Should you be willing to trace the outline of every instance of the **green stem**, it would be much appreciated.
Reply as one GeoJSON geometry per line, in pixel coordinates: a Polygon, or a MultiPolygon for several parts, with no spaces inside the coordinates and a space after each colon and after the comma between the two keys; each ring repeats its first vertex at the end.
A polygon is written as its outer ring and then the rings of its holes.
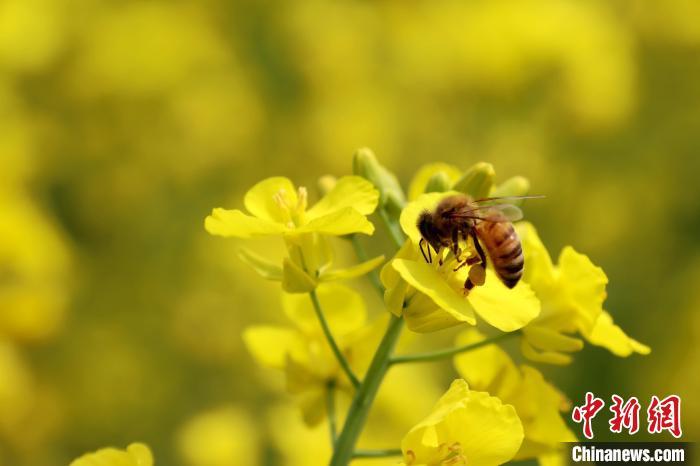
{"type": "Polygon", "coordinates": [[[396,456],[402,456],[402,449],[383,449],[381,450],[355,450],[352,458],[378,458],[396,456]]]}
{"type": "Polygon", "coordinates": [[[386,333],[382,339],[365,376],[354,397],[342,430],[336,442],[334,452],[329,466],[347,466],[353,456],[355,445],[363,428],[375,397],[387,371],[390,367],[389,363],[391,354],[400,335],[403,323],[402,318],[392,315],[386,333]]]}
{"type": "Polygon", "coordinates": [[[519,334],[519,330],[514,332],[505,333],[477,342],[457,347],[416,354],[412,354],[392,357],[389,362],[391,365],[398,364],[420,362],[429,362],[453,356],[457,354],[477,349],[501,341],[519,334]]]}
{"type": "MultiPolygon", "coordinates": [[[[351,235],[351,240],[355,253],[358,258],[360,262],[365,262],[369,259],[363,247],[357,234],[351,235]]],[[[383,296],[384,290],[383,286],[381,283],[377,269],[373,269],[373,270],[369,272],[368,277],[371,282],[378,292],[383,296]]]]}
{"type": "Polygon", "coordinates": [[[327,414],[329,426],[329,430],[332,448],[335,445],[337,432],[336,425],[335,400],[335,381],[331,380],[332,381],[328,381],[326,389],[327,400],[327,414]]]}
{"type": "Polygon", "coordinates": [[[404,243],[405,239],[403,234],[400,229],[399,225],[391,221],[387,213],[383,208],[379,208],[377,211],[396,247],[400,249],[404,243]]]}
{"type": "Polygon", "coordinates": [[[354,387],[357,388],[360,384],[360,382],[353,372],[347,360],[338,346],[332,334],[321,307],[316,291],[312,290],[309,294],[311,298],[316,315],[321,325],[324,334],[333,352],[341,367],[354,387]]]}

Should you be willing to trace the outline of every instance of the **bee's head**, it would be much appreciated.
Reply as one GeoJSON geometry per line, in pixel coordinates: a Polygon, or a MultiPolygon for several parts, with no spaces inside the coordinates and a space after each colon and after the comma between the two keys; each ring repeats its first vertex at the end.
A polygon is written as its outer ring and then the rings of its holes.
{"type": "Polygon", "coordinates": [[[424,211],[418,218],[416,225],[422,237],[432,246],[434,250],[439,251],[441,244],[440,233],[433,220],[433,216],[428,211],[424,211]]]}

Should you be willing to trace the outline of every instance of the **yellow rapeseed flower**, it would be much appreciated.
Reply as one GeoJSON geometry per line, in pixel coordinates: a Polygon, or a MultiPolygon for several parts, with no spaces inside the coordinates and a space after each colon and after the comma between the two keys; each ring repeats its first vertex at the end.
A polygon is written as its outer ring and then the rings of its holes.
{"type": "Polygon", "coordinates": [[[139,443],[132,443],[124,450],[120,450],[113,448],[107,448],[101,449],[93,453],[89,453],[82,456],[70,463],[70,466],[153,466],[154,463],[151,451],[146,445],[139,443]]]}
{"type": "Polygon", "coordinates": [[[308,203],[307,190],[303,187],[295,188],[289,179],[282,177],[274,177],[263,180],[248,191],[244,198],[244,203],[249,215],[237,209],[231,210],[215,208],[210,216],[206,218],[205,227],[210,234],[228,237],[247,238],[274,235],[294,236],[306,233],[317,233],[334,236],[339,236],[355,233],[373,234],[374,226],[365,218],[375,210],[378,200],[378,193],[372,184],[360,177],[348,176],[340,179],[332,190],[312,207],[307,209],[308,203]]]}
{"type": "Polygon", "coordinates": [[[384,299],[388,309],[397,315],[403,314],[409,328],[417,332],[430,332],[465,323],[476,325],[476,315],[491,325],[505,332],[517,330],[526,325],[539,314],[540,304],[527,283],[521,283],[509,290],[489,269],[484,284],[465,294],[464,283],[468,273],[467,267],[454,271],[457,263],[451,251],[442,251],[443,264],[436,257],[432,264],[426,263],[417,246],[421,236],[416,227],[416,220],[421,212],[433,206],[448,193],[425,193],[406,206],[401,215],[400,224],[409,238],[399,252],[382,270],[381,278],[386,290],[384,299]]]}
{"type": "MultiPolygon", "coordinates": [[[[487,391],[505,402],[513,405],[523,425],[524,441],[514,459],[519,460],[532,458],[545,459],[562,454],[562,442],[576,441],[576,436],[569,430],[560,413],[567,408],[568,400],[552,385],[546,381],[537,369],[524,365],[517,367],[505,351],[496,345],[491,345],[460,354],[454,358],[455,367],[460,375],[466,379],[473,389],[487,391]]],[[[485,338],[477,331],[471,328],[458,336],[457,345],[464,345],[477,342],[485,338]]]]}
{"type": "Polygon", "coordinates": [[[615,325],[611,316],[603,308],[606,292],[607,277],[602,269],[593,264],[587,256],[576,251],[570,246],[565,247],[560,254],[557,265],[553,263],[532,224],[523,222],[516,226],[522,241],[526,264],[523,280],[531,285],[542,304],[542,313],[524,328],[521,347],[524,355],[534,361],[556,364],[568,364],[572,359],[567,353],[580,350],[583,346],[582,340],[571,335],[578,333],[590,343],[606,348],[618,356],[625,357],[634,353],[649,354],[650,348],[627,336],[619,326],[615,325]]]}
{"type": "Polygon", "coordinates": [[[303,293],[313,290],[320,282],[349,278],[364,274],[376,267],[384,260],[382,256],[348,268],[331,270],[332,253],[325,237],[359,233],[371,235],[375,228],[366,217],[374,211],[378,203],[379,193],[369,181],[357,176],[348,176],[338,180],[330,191],[308,210],[307,190],[303,186],[296,189],[289,179],[282,177],[274,177],[263,180],[248,191],[243,200],[249,215],[237,209],[231,210],[215,208],[205,221],[205,228],[211,234],[225,237],[248,238],[268,236],[284,237],[289,255],[281,265],[271,262],[246,249],[240,249],[239,257],[267,280],[281,281],[285,291],[303,293]]]}
{"type": "MultiPolygon", "coordinates": [[[[326,394],[329,384],[346,391],[350,389],[351,385],[326,341],[310,300],[305,296],[284,293],[282,302],[284,311],[293,323],[294,327],[259,325],[248,327],[243,334],[244,342],[257,362],[263,366],[285,371],[287,391],[296,396],[308,425],[315,425],[325,417],[326,394]]],[[[385,324],[365,326],[367,312],[361,296],[351,289],[338,284],[322,284],[317,290],[319,300],[324,310],[325,317],[342,352],[355,372],[361,374],[367,367],[385,324]]]]}
{"type": "Polygon", "coordinates": [[[523,427],[513,406],[502,404],[501,400],[485,392],[471,391],[464,380],[457,379],[437,403],[432,413],[409,431],[402,441],[403,466],[439,466],[446,465],[493,466],[505,463],[515,456],[523,440],[523,427]]]}

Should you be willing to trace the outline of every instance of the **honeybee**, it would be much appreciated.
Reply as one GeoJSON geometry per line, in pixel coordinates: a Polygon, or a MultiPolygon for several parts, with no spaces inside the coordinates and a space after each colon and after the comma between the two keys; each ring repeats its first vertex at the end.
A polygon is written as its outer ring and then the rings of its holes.
{"type": "Polygon", "coordinates": [[[506,287],[513,288],[519,281],[523,274],[524,258],[520,240],[511,222],[522,219],[522,213],[519,208],[506,201],[531,198],[539,198],[543,196],[524,196],[496,197],[473,200],[466,194],[457,194],[445,198],[439,202],[433,212],[425,211],[418,218],[417,227],[422,237],[418,245],[426,262],[432,262],[431,247],[439,255],[443,248],[450,248],[459,264],[455,271],[467,265],[471,267],[464,285],[466,292],[484,283],[488,256],[493,266],[493,270],[506,287]],[[471,238],[477,255],[461,259],[460,240],[467,242],[471,238]]]}

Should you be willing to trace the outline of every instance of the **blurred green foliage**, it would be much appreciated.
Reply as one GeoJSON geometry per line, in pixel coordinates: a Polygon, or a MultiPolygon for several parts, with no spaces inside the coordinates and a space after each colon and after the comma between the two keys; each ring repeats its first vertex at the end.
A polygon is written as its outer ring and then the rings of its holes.
{"type": "MultiPolygon", "coordinates": [[[[444,161],[464,168],[482,159],[495,165],[500,181],[521,173],[546,200],[527,204],[526,214],[555,253],[570,243],[604,267],[610,279],[608,309],[623,328],[655,350],[650,357],[620,360],[592,347],[582,353],[569,371],[547,372],[574,401],[590,390],[605,398],[613,392],[642,399],[676,392],[684,397],[684,432],[691,440],[700,433],[698,370],[700,247],[700,4],[692,0],[662,1],[486,0],[291,2],[37,0],[0,0],[0,465],[55,466],[96,447],[146,441],[161,465],[302,464],[284,433],[301,429],[276,389],[280,381],[254,367],[240,340],[241,329],[252,323],[281,321],[278,286],[258,280],[234,257],[235,244],[208,236],[201,225],[211,206],[239,207],[242,192],[263,177],[283,174],[312,189],[322,174],[349,174],[353,150],[368,145],[405,183],[424,162],[444,161]],[[240,440],[220,450],[229,463],[200,457],[196,446],[216,437],[215,431],[240,440]]],[[[425,391],[428,408],[453,374],[447,363],[427,378],[436,390],[403,384],[405,392],[425,391]]],[[[412,342],[425,347],[451,341],[454,332],[412,342]]],[[[346,264],[352,261],[351,248],[338,239],[346,264]]],[[[270,254],[281,251],[281,244],[259,243],[270,254]]],[[[378,299],[366,292],[369,307],[380,312],[378,299]]],[[[406,428],[426,412],[406,415],[406,428]]]]}

